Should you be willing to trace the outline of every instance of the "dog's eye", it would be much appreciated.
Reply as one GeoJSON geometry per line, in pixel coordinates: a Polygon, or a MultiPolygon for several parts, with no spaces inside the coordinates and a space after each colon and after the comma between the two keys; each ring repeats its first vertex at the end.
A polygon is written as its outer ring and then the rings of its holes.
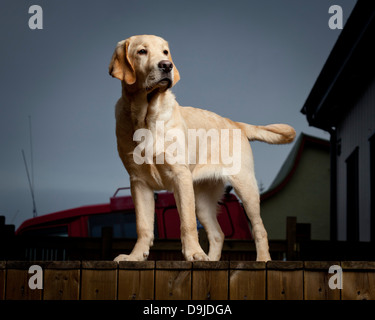
{"type": "Polygon", "coordinates": [[[142,55],[146,55],[147,54],[147,50],[143,49],[142,49],[138,51],[138,54],[142,55]]]}
{"type": "Polygon", "coordinates": [[[168,50],[164,50],[163,53],[166,55],[168,55],[169,51],[168,53],[168,50]]]}

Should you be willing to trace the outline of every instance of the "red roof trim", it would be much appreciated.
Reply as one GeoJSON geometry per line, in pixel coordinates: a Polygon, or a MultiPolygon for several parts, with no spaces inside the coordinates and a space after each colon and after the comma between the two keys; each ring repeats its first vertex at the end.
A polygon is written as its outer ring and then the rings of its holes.
{"type": "MultiPolygon", "coordinates": [[[[65,210],[52,213],[44,215],[29,219],[23,222],[17,230],[16,233],[17,234],[35,226],[39,227],[43,225],[47,225],[51,223],[60,223],[67,220],[95,214],[109,213],[124,210],[134,210],[134,206],[131,195],[126,196],[111,197],[109,203],[93,205],[83,206],[65,210]]],[[[158,206],[165,206],[169,204],[175,204],[173,194],[165,192],[157,194],[158,200],[157,202],[158,206]]]]}
{"type": "Polygon", "coordinates": [[[96,205],[92,205],[79,207],[48,214],[33,218],[27,220],[23,222],[17,230],[16,233],[17,234],[21,231],[23,231],[36,225],[40,226],[46,224],[53,222],[53,223],[57,223],[64,220],[75,218],[75,217],[80,218],[81,216],[102,213],[107,213],[111,212],[110,205],[108,204],[100,204],[96,205]]]}

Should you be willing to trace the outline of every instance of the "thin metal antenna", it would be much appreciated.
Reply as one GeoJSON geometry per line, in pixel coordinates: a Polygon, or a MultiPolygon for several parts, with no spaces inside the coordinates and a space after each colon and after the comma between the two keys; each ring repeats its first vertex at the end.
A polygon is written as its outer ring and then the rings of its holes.
{"type": "Polygon", "coordinates": [[[31,117],[30,115],[28,116],[29,120],[29,128],[30,142],[30,146],[31,164],[31,182],[32,188],[34,191],[34,169],[33,156],[33,152],[32,135],[31,121],[31,117]]]}
{"type": "Polygon", "coordinates": [[[37,212],[36,207],[34,193],[30,178],[29,172],[25,156],[24,151],[22,148],[22,153],[25,166],[28,180],[31,193],[33,204],[33,217],[35,218],[37,216],[37,212]]]}

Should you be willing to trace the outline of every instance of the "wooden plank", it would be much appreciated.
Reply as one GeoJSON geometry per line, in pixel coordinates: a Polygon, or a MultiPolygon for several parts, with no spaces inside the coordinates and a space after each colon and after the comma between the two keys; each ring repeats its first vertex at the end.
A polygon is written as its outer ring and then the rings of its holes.
{"type": "Polygon", "coordinates": [[[267,270],[299,270],[303,269],[303,261],[268,261],[266,266],[267,270]]]}
{"type": "Polygon", "coordinates": [[[304,264],[304,300],[340,300],[341,296],[341,291],[338,289],[330,289],[329,284],[329,280],[332,275],[328,272],[330,267],[334,265],[340,266],[340,262],[336,261],[329,262],[327,261],[305,261],[304,264]]]}
{"type": "Polygon", "coordinates": [[[267,300],[303,300],[303,261],[268,261],[267,264],[267,300]]]}
{"type": "Polygon", "coordinates": [[[343,261],[341,264],[343,271],[343,281],[342,300],[375,300],[375,262],[363,261],[343,261]]]}
{"type": "Polygon", "coordinates": [[[348,270],[367,271],[375,271],[375,262],[373,261],[342,261],[341,264],[343,270],[348,270]]]}
{"type": "Polygon", "coordinates": [[[0,261],[0,300],[5,300],[5,296],[6,272],[6,262],[4,261],[0,261]]]}
{"type": "Polygon", "coordinates": [[[80,261],[56,261],[52,262],[46,263],[44,270],[44,289],[43,300],[79,300],[80,280],[80,268],[81,264],[80,261]]]}
{"type": "Polygon", "coordinates": [[[35,262],[13,261],[8,261],[6,267],[7,267],[6,274],[6,300],[42,300],[42,289],[31,289],[29,286],[29,280],[32,275],[28,273],[29,269],[32,265],[40,265],[43,269],[43,262],[35,262]]]}
{"type": "Polygon", "coordinates": [[[265,300],[266,296],[266,262],[246,261],[230,261],[230,279],[229,300],[265,300]]]}
{"type": "Polygon", "coordinates": [[[81,300],[115,300],[117,297],[117,285],[118,263],[114,261],[82,261],[81,280],[81,300]]]}
{"type": "Polygon", "coordinates": [[[118,300],[149,300],[154,299],[154,284],[155,262],[151,261],[133,262],[124,261],[119,263],[119,271],[118,294],[118,300]]]}
{"type": "Polygon", "coordinates": [[[187,261],[156,261],[155,280],[155,300],[191,300],[191,275],[192,263],[187,261]]]}
{"type": "Polygon", "coordinates": [[[228,299],[228,277],[229,261],[198,261],[193,263],[192,290],[192,300],[224,300],[228,299]]]}

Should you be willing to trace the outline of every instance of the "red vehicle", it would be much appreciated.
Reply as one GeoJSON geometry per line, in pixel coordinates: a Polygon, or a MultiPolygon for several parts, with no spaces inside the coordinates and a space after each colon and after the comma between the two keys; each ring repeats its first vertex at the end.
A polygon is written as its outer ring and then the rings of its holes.
{"type": "MultiPolygon", "coordinates": [[[[16,232],[17,235],[41,235],[75,237],[100,237],[102,228],[105,227],[113,227],[113,238],[136,238],[136,232],[135,211],[133,202],[131,196],[117,196],[119,191],[127,188],[119,188],[111,198],[109,203],[103,204],[84,206],[36,217],[23,222],[16,232]]],[[[246,215],[242,206],[235,195],[227,191],[219,203],[219,210],[218,221],[227,239],[241,239],[248,240],[252,239],[248,221],[246,215]]],[[[155,193],[155,239],[176,239],[180,238],[180,221],[174,197],[172,193],[165,192],[155,193]]],[[[198,222],[198,228],[202,226],[198,222]]]]}

